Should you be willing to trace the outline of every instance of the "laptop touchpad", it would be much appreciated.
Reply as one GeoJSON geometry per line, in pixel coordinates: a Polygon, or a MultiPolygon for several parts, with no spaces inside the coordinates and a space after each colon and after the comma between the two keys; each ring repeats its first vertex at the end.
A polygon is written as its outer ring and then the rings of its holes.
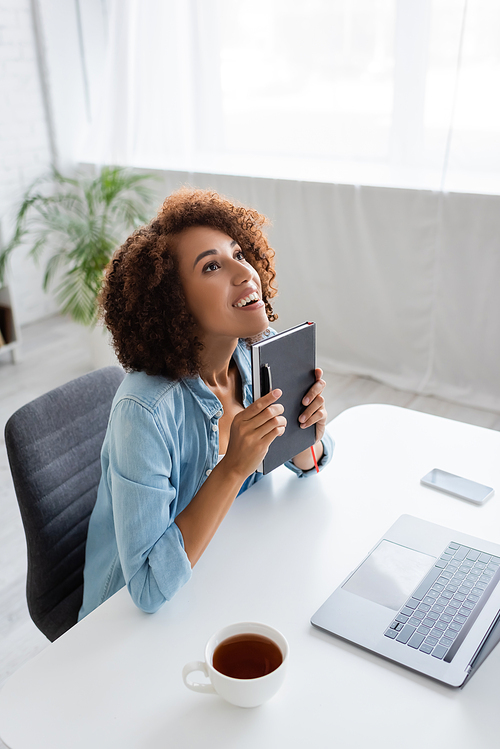
{"type": "Polygon", "coordinates": [[[369,556],[354,572],[342,587],[350,592],[396,611],[402,607],[435,561],[435,557],[414,550],[386,540],[382,540],[369,556]]]}

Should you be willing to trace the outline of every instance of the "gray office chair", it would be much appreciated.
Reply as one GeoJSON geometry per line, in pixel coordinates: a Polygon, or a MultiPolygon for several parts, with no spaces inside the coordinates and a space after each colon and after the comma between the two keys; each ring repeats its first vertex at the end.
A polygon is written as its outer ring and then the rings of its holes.
{"type": "Polygon", "coordinates": [[[101,473],[100,455],[113,397],[124,376],[123,370],[116,366],[103,368],[80,377],[45,394],[22,407],[11,416],[5,427],[5,439],[12,476],[26,536],[28,561],[26,593],[30,615],[37,626],[52,642],[76,623],[83,596],[83,572],[88,522],[95,503],[101,473]]]}

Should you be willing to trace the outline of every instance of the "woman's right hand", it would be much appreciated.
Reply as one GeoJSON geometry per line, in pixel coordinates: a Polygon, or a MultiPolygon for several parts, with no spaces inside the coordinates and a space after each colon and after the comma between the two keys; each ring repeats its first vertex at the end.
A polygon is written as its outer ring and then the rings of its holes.
{"type": "Polygon", "coordinates": [[[223,460],[225,465],[240,474],[244,480],[258,468],[266,454],[272,441],[284,433],[287,421],[283,414],[284,409],[282,405],[276,402],[282,395],[281,390],[277,389],[260,398],[235,416],[232,422],[227,450],[223,460]]]}

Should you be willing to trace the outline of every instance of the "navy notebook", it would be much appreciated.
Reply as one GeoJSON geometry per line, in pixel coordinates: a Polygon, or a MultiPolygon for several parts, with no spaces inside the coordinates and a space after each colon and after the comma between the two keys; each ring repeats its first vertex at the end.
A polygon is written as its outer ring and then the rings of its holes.
{"type": "Polygon", "coordinates": [[[299,425],[298,417],[305,409],[301,400],[315,382],[316,354],[315,323],[307,322],[252,345],[251,349],[252,363],[253,395],[254,401],[278,387],[283,393],[278,402],[284,406],[284,415],[287,420],[287,426],[283,435],[272,442],[259,470],[265,474],[312,446],[315,442],[315,426],[303,430],[299,425]]]}

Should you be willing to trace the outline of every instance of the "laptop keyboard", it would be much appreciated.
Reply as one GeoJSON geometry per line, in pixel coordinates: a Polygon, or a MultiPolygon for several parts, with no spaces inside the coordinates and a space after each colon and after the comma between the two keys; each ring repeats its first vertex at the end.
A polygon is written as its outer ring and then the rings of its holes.
{"type": "Polygon", "coordinates": [[[450,543],[400,611],[384,634],[395,641],[436,658],[450,662],[491,594],[500,576],[500,558],[457,543],[450,543]]]}

